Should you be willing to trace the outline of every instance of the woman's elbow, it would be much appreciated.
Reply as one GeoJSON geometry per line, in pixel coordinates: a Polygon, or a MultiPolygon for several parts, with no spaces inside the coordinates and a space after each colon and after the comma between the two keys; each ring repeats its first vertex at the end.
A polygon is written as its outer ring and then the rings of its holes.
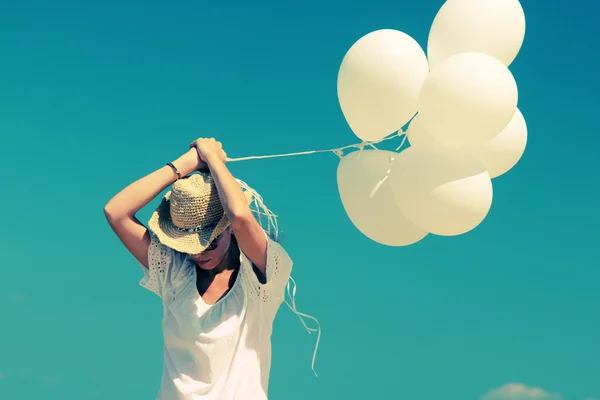
{"type": "Polygon", "coordinates": [[[103,211],[105,218],[109,221],[111,221],[116,219],[116,214],[115,212],[109,203],[107,203],[104,207],[103,211]]]}
{"type": "Polygon", "coordinates": [[[250,224],[256,221],[254,216],[249,208],[243,209],[235,212],[231,212],[228,217],[233,228],[238,227],[242,227],[240,228],[246,227],[250,224]]]}
{"type": "Polygon", "coordinates": [[[127,216],[127,214],[121,210],[112,203],[109,201],[104,207],[103,211],[105,216],[108,221],[115,221],[127,216]]]}

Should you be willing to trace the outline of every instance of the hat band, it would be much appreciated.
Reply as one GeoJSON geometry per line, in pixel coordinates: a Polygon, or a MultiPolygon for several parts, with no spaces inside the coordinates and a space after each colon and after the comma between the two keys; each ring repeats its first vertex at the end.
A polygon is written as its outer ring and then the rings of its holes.
{"type": "Polygon", "coordinates": [[[214,227],[218,224],[216,223],[212,223],[210,224],[206,224],[202,225],[192,228],[183,228],[176,226],[175,227],[178,231],[183,232],[191,233],[194,232],[198,232],[210,227],[214,227]]]}

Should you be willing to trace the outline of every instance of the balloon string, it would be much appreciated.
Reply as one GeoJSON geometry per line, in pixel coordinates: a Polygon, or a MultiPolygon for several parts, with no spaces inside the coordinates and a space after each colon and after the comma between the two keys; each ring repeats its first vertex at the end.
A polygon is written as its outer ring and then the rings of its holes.
{"type": "MultiPolygon", "coordinates": [[[[258,156],[251,156],[235,158],[227,158],[227,162],[233,162],[260,159],[276,158],[281,157],[299,156],[320,153],[326,153],[331,152],[336,154],[341,157],[344,150],[351,148],[358,148],[362,150],[365,146],[370,146],[377,150],[378,150],[375,144],[398,137],[405,134],[400,130],[395,133],[380,140],[376,141],[364,141],[358,144],[353,144],[337,148],[325,150],[316,150],[288,153],[268,155],[258,156]]],[[[399,148],[404,144],[404,139],[403,141],[399,148]]],[[[406,134],[404,138],[406,140],[406,134]]]]}
{"type": "Polygon", "coordinates": [[[396,149],[396,151],[400,150],[404,145],[406,140],[407,140],[407,135],[404,135],[403,139],[399,146],[396,149]]]}

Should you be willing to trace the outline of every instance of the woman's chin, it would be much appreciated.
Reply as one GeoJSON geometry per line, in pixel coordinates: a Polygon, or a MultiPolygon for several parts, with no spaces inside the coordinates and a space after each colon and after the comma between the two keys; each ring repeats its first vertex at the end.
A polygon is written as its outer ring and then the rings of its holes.
{"type": "Polygon", "coordinates": [[[202,269],[206,270],[210,270],[214,268],[215,266],[212,259],[208,259],[210,260],[200,261],[196,261],[196,264],[202,269]]]}

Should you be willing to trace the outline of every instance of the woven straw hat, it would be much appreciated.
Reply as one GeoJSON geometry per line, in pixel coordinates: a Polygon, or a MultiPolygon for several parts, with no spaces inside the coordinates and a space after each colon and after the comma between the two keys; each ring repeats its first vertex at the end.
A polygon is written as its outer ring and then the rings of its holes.
{"type": "MultiPolygon", "coordinates": [[[[198,254],[205,250],[211,242],[221,234],[230,224],[220,201],[217,188],[210,174],[198,173],[178,180],[172,185],[172,190],[167,193],[149,220],[149,227],[158,238],[162,244],[182,253],[193,254],[198,254]]],[[[249,204],[253,198],[252,191],[246,190],[245,194],[249,204]]]]}

